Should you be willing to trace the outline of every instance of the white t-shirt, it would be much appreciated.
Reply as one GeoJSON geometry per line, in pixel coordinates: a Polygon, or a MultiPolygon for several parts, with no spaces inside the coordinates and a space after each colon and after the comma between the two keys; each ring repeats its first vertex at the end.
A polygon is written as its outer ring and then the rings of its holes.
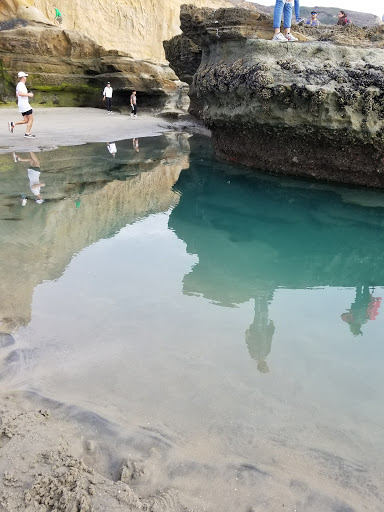
{"type": "Polygon", "coordinates": [[[35,169],[29,168],[28,171],[28,175],[30,183],[30,187],[33,194],[37,196],[40,195],[40,191],[41,187],[33,187],[33,185],[37,185],[40,184],[40,172],[35,169]]]}
{"type": "Polygon", "coordinates": [[[117,152],[117,148],[115,143],[111,143],[107,145],[109,152],[112,154],[117,152]]]}
{"type": "Polygon", "coordinates": [[[18,100],[18,107],[20,112],[22,113],[31,110],[31,107],[29,103],[29,98],[24,96],[19,96],[19,92],[28,93],[25,83],[21,82],[20,81],[17,85],[16,89],[16,93],[18,100]]]}
{"type": "Polygon", "coordinates": [[[104,89],[103,93],[103,97],[104,96],[108,98],[112,98],[112,96],[113,88],[111,87],[106,86],[104,89]]]}

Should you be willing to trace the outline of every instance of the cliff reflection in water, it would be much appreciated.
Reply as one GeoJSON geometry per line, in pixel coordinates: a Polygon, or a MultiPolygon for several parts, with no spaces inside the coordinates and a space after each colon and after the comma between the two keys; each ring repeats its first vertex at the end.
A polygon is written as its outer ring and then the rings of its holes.
{"type": "MultiPolygon", "coordinates": [[[[142,139],[139,154],[130,140],[117,142],[118,151],[113,159],[105,144],[92,144],[63,148],[38,154],[41,174],[45,184],[43,191],[45,203],[36,205],[28,176],[29,161],[14,162],[11,154],[0,155],[0,241],[0,293],[3,298],[0,308],[0,330],[10,332],[30,321],[32,296],[35,287],[43,281],[56,279],[61,276],[74,254],[102,238],[111,237],[125,225],[153,213],[165,211],[178,202],[178,194],[171,190],[182,170],[189,165],[189,147],[187,134],[169,134],[164,136],[142,139]],[[22,194],[27,195],[28,203],[23,207],[20,200],[22,194]]],[[[31,158],[27,152],[20,157],[26,160],[31,158]]]]}
{"type": "MultiPolygon", "coordinates": [[[[356,287],[356,300],[351,306],[340,304],[340,310],[334,312],[335,317],[349,324],[352,334],[359,335],[364,324],[375,319],[379,313],[381,298],[374,293],[374,287],[384,285],[384,202],[377,193],[348,188],[333,188],[329,186],[262,176],[235,174],[229,165],[221,164],[218,172],[191,158],[191,168],[182,173],[175,187],[182,197],[170,216],[169,226],[186,244],[189,253],[198,255],[199,261],[183,281],[183,293],[189,295],[201,295],[220,306],[231,307],[254,299],[254,320],[244,334],[250,356],[256,360],[259,372],[269,372],[267,358],[271,350],[275,324],[269,315],[269,306],[277,288],[304,289],[318,287],[356,287]],[[360,204],[363,197],[366,205],[360,204]]],[[[292,322],[299,323],[301,318],[294,318],[292,322]]]]}

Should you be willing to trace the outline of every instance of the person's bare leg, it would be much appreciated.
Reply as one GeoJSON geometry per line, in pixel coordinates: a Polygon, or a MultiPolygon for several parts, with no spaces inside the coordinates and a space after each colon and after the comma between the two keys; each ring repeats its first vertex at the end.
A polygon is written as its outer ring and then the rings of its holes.
{"type": "Polygon", "coordinates": [[[29,134],[33,124],[33,114],[31,114],[27,116],[24,117],[27,117],[27,129],[26,133],[29,134]]]}
{"type": "Polygon", "coordinates": [[[18,121],[14,123],[14,126],[18,125],[27,124],[28,122],[27,117],[29,116],[24,116],[22,121],[18,121]]]}
{"type": "Polygon", "coordinates": [[[30,158],[31,164],[35,167],[40,167],[40,163],[35,153],[31,152],[30,151],[30,155],[31,159],[30,158]]]}
{"type": "Polygon", "coordinates": [[[32,164],[32,159],[30,158],[21,158],[18,154],[17,156],[17,161],[20,162],[27,162],[31,164],[32,164]]]}

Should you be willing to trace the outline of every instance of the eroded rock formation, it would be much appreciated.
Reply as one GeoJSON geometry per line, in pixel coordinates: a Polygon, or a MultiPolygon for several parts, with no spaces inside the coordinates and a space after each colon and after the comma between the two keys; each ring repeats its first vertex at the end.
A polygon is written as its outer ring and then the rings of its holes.
{"type": "Polygon", "coordinates": [[[135,59],[121,51],[108,51],[88,37],[77,32],[39,24],[20,25],[0,32],[0,105],[15,105],[14,86],[17,80],[17,71],[23,70],[29,73],[28,86],[35,94],[34,105],[51,106],[102,106],[102,91],[107,80],[113,82],[114,92],[114,105],[128,108],[130,94],[133,88],[141,92],[142,106],[159,108],[164,111],[181,112],[186,109],[187,88],[168,66],[135,59]]]}
{"type": "Polygon", "coordinates": [[[267,15],[236,9],[199,9],[193,6],[182,6],[181,25],[185,36],[202,50],[202,60],[193,78],[192,92],[204,105],[200,116],[211,129],[217,152],[231,160],[269,171],[349,183],[384,187],[384,51],[380,48],[383,39],[382,28],[371,29],[364,38],[358,37],[355,30],[333,30],[333,40],[340,40],[345,34],[345,45],[313,40],[314,33],[299,34],[301,42],[294,44],[278,44],[263,38],[271,38],[272,20],[267,15]],[[353,41],[348,40],[348,34],[353,35],[353,41]]]}
{"type": "MultiPolygon", "coordinates": [[[[51,0],[1,0],[0,5],[0,20],[20,19],[53,24],[55,13],[54,7],[58,7],[63,15],[63,29],[79,32],[89,37],[107,50],[118,49],[129,54],[136,59],[149,59],[156,63],[165,63],[162,41],[169,39],[180,32],[179,13],[182,0],[171,0],[159,2],[132,0],[116,0],[112,2],[106,2],[102,0],[60,0],[59,5],[51,0]]],[[[230,6],[230,2],[226,0],[195,0],[195,4],[199,6],[209,5],[213,7],[230,6]]]]}

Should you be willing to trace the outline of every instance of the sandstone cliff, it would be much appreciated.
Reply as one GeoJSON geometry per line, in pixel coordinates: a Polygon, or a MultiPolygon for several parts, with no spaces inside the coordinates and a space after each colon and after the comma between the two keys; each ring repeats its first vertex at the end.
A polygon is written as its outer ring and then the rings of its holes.
{"type": "Polygon", "coordinates": [[[135,89],[141,92],[141,106],[158,108],[166,112],[183,112],[188,104],[186,100],[186,86],[180,82],[175,74],[168,66],[135,59],[121,51],[108,51],[90,38],[77,32],[41,24],[30,23],[26,26],[18,26],[0,31],[0,106],[15,106],[14,86],[17,81],[17,71],[23,70],[29,73],[28,86],[35,93],[34,106],[102,106],[102,92],[107,80],[113,82],[114,94],[114,106],[128,108],[130,92],[135,89]]]}
{"type": "Polygon", "coordinates": [[[185,36],[201,49],[201,63],[194,76],[191,92],[204,104],[200,116],[211,129],[217,152],[231,160],[269,171],[360,184],[384,187],[384,50],[380,48],[383,38],[381,26],[364,37],[358,37],[353,28],[346,31],[340,28],[325,38],[339,42],[344,35],[344,44],[313,40],[316,31],[298,35],[307,42],[279,44],[263,39],[267,32],[269,40],[272,32],[272,19],[266,15],[237,9],[199,9],[193,6],[183,6],[181,12],[181,25],[185,36]],[[348,33],[352,34],[353,41],[348,41],[348,33]]]}
{"type": "MultiPolygon", "coordinates": [[[[102,0],[62,0],[57,4],[51,0],[3,0],[0,4],[0,21],[17,18],[47,23],[53,23],[55,12],[54,8],[58,6],[63,15],[63,28],[81,33],[94,40],[106,50],[116,49],[129,53],[134,59],[149,59],[157,63],[165,63],[162,41],[169,39],[180,32],[179,12],[182,0],[155,1],[151,0],[116,0],[112,2],[106,2],[102,0]]],[[[195,0],[196,5],[218,7],[232,4],[226,0],[195,0]]]]}

